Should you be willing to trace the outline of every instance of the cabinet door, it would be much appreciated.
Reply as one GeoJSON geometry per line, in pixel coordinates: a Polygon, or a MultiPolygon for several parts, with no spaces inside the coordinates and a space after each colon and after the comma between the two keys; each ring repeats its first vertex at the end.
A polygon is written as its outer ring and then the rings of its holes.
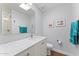
{"type": "Polygon", "coordinates": [[[44,40],[40,42],[40,55],[42,56],[46,56],[47,54],[47,47],[46,40],[44,40]]]}
{"type": "Polygon", "coordinates": [[[40,56],[40,42],[36,44],[35,44],[32,49],[33,56],[40,56]]]}
{"type": "Polygon", "coordinates": [[[47,54],[47,53],[46,40],[44,40],[34,45],[28,49],[25,50],[18,54],[16,55],[19,56],[46,56],[47,54]]]}
{"type": "Polygon", "coordinates": [[[46,56],[47,54],[46,41],[47,40],[44,40],[34,45],[32,49],[32,52],[34,56],[46,56]]]}

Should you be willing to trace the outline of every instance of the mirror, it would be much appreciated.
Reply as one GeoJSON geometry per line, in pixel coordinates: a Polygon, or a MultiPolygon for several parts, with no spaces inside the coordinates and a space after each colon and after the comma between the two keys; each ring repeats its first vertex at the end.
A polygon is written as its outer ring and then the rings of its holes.
{"type": "Polygon", "coordinates": [[[5,3],[7,4],[4,3],[2,4],[0,4],[0,33],[6,34],[7,32],[7,34],[20,33],[29,33],[34,31],[34,18],[35,14],[33,10],[31,9],[27,10],[27,11],[19,7],[20,3],[5,3]]]}

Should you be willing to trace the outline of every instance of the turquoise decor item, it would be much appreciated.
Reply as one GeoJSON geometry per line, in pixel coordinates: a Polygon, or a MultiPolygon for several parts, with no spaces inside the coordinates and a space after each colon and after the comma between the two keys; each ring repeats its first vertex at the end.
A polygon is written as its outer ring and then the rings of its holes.
{"type": "Polygon", "coordinates": [[[27,27],[20,26],[19,28],[19,32],[22,33],[27,33],[27,27]]]}

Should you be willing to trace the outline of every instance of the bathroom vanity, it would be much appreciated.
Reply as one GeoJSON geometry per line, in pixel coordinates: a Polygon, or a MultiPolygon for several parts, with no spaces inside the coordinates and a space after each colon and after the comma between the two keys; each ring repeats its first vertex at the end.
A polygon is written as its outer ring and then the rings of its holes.
{"type": "Polygon", "coordinates": [[[47,55],[47,51],[46,38],[45,37],[37,36],[33,36],[33,38],[29,37],[24,39],[19,40],[5,44],[1,44],[0,47],[0,55],[7,56],[46,56],[47,55]]]}

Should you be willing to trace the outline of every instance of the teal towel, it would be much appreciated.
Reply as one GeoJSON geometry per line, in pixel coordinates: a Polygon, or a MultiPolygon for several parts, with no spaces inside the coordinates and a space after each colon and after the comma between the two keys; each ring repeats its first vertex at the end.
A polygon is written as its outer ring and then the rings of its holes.
{"type": "Polygon", "coordinates": [[[77,44],[77,34],[78,26],[78,22],[77,21],[73,21],[71,24],[70,37],[70,42],[74,44],[77,44]]]}

